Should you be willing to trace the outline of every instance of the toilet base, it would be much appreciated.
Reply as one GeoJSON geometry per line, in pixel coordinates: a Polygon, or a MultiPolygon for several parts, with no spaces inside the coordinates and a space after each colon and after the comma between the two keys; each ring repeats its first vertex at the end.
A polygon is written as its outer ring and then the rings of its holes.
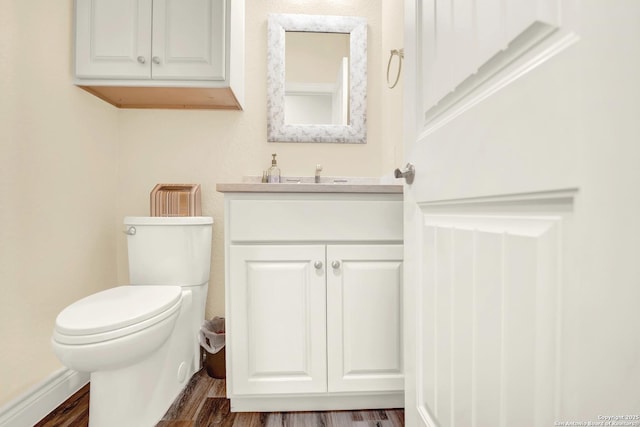
{"type": "Polygon", "coordinates": [[[158,423],[199,367],[194,362],[198,357],[193,355],[195,335],[190,325],[191,321],[188,311],[192,308],[190,291],[183,292],[183,304],[174,330],[168,340],[146,358],[132,365],[117,369],[92,372],[90,379],[89,419],[89,427],[152,427],[158,423]]]}

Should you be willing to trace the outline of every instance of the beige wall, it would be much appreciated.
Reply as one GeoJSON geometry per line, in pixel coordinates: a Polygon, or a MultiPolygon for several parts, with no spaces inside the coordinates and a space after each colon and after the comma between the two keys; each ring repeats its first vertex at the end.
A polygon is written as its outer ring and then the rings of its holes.
{"type": "Polygon", "coordinates": [[[51,350],[50,337],[56,315],[65,306],[85,295],[110,286],[116,281],[115,254],[117,110],[72,85],[70,69],[72,1],[44,1],[0,0],[0,406],[61,367],[51,350]]]}
{"type": "Polygon", "coordinates": [[[325,83],[336,84],[338,73],[341,69],[342,59],[350,56],[350,34],[338,33],[291,32],[287,31],[285,35],[285,73],[286,83],[325,83]]]}
{"type": "Polygon", "coordinates": [[[119,226],[124,215],[148,215],[148,194],[158,182],[201,183],[204,214],[215,217],[212,273],[207,316],[224,313],[223,224],[223,196],[215,191],[215,183],[238,181],[244,175],[257,175],[270,164],[270,154],[277,151],[283,175],[312,175],[317,162],[324,165],[324,175],[377,176],[388,174],[398,163],[398,129],[389,128],[400,124],[384,117],[402,106],[396,98],[397,107],[388,106],[395,95],[383,88],[387,57],[382,48],[384,27],[389,27],[389,17],[382,18],[382,4],[393,0],[336,0],[321,2],[306,0],[246,0],[246,103],[244,112],[157,110],[119,110],[73,86],[70,71],[72,2],[0,0],[0,343],[0,407],[61,367],[50,348],[49,341],[56,314],[65,306],[83,296],[127,280],[126,243],[119,226]],[[368,113],[368,143],[364,145],[266,143],[266,20],[270,12],[367,16],[369,26],[368,113]]]}
{"type": "MultiPolygon", "coordinates": [[[[278,153],[278,162],[283,175],[313,175],[317,163],[323,164],[325,175],[378,176],[391,172],[393,165],[393,141],[383,139],[381,102],[384,61],[381,50],[382,36],[381,0],[371,1],[278,1],[246,0],[246,50],[245,54],[246,74],[246,100],[244,112],[202,111],[155,111],[123,110],[120,119],[120,133],[118,199],[118,216],[148,214],[148,199],[150,190],[159,182],[198,183],[202,184],[203,214],[215,217],[212,271],[207,308],[207,316],[224,314],[223,195],[215,191],[215,183],[239,181],[244,175],[258,175],[270,165],[271,153],[278,153]],[[368,21],[368,144],[356,145],[350,144],[268,143],[266,139],[266,55],[267,51],[266,34],[268,13],[297,13],[364,16],[368,21]]],[[[121,284],[127,282],[126,242],[120,237],[118,248],[118,279],[121,284]]]]}
{"type": "Polygon", "coordinates": [[[398,73],[398,57],[395,55],[389,67],[390,51],[394,49],[399,49],[403,47],[404,33],[404,14],[403,3],[396,0],[382,0],[382,62],[381,67],[383,75],[379,82],[383,101],[381,106],[382,110],[382,139],[387,142],[383,147],[383,156],[392,162],[383,166],[389,171],[404,164],[403,159],[403,116],[402,112],[403,98],[403,86],[404,76],[401,68],[400,78],[394,88],[390,89],[387,80],[387,69],[389,68],[389,80],[392,85],[398,73]]]}

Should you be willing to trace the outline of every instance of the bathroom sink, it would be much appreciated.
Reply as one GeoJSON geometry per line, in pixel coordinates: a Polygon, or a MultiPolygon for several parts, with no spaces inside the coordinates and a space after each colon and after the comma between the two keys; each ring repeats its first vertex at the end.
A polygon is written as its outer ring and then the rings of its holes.
{"type": "MultiPolygon", "coordinates": [[[[282,176],[280,184],[338,184],[361,185],[377,185],[381,184],[380,178],[372,177],[355,177],[333,176],[320,176],[320,182],[316,182],[314,176],[282,176]]],[[[244,183],[257,183],[261,182],[261,177],[257,176],[246,176],[242,178],[244,183]]]]}
{"type": "Polygon", "coordinates": [[[316,182],[314,176],[286,176],[281,178],[281,183],[302,184],[368,184],[372,185],[378,183],[378,180],[374,178],[364,178],[342,177],[321,176],[319,182],[316,182]]]}
{"type": "Polygon", "coordinates": [[[402,181],[394,178],[358,177],[320,176],[320,182],[316,184],[314,176],[283,176],[280,183],[261,183],[261,176],[244,176],[241,183],[219,183],[215,185],[218,192],[279,193],[402,193],[403,189],[402,181]]]}

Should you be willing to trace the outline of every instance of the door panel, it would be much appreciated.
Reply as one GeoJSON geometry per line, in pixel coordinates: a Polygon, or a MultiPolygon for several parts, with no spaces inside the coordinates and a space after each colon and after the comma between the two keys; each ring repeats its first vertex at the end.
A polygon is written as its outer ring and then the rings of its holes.
{"type": "Polygon", "coordinates": [[[151,50],[152,0],[76,0],[76,49],[75,56],[77,77],[85,78],[149,79],[151,75],[151,50]]]}
{"type": "Polygon", "coordinates": [[[154,63],[152,71],[153,77],[158,79],[219,80],[225,80],[225,39],[226,29],[225,8],[226,0],[154,0],[153,44],[153,57],[158,59],[154,63]]]}
{"type": "Polygon", "coordinates": [[[234,394],[316,392],[326,392],[326,336],[325,332],[326,314],[325,276],[323,268],[315,268],[314,263],[325,259],[325,246],[245,246],[231,245],[230,285],[232,291],[231,300],[232,310],[235,315],[231,324],[231,348],[234,352],[231,381],[234,394]]]}
{"type": "Polygon", "coordinates": [[[341,245],[327,247],[327,289],[328,387],[330,392],[361,391],[390,391],[403,390],[402,325],[402,245],[341,245]],[[336,268],[331,265],[335,262],[341,263],[336,268]]]}
{"type": "Polygon", "coordinates": [[[431,413],[442,426],[491,425],[550,425],[554,418],[555,374],[558,350],[556,342],[559,337],[559,292],[557,278],[560,272],[560,243],[558,231],[562,222],[561,217],[518,215],[443,215],[441,205],[436,216],[427,208],[423,210],[423,249],[425,268],[424,281],[418,292],[420,302],[418,323],[422,329],[417,345],[417,360],[421,360],[422,374],[418,381],[418,389],[422,391],[420,411],[431,413]]]}

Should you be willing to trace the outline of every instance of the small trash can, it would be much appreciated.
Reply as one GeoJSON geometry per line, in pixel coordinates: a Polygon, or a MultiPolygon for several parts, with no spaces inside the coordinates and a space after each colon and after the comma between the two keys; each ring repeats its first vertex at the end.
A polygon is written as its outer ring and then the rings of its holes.
{"type": "Polygon", "coordinates": [[[204,365],[208,375],[214,378],[221,379],[226,378],[225,353],[225,319],[217,316],[210,320],[205,320],[200,330],[200,345],[204,348],[206,355],[204,365]]]}

